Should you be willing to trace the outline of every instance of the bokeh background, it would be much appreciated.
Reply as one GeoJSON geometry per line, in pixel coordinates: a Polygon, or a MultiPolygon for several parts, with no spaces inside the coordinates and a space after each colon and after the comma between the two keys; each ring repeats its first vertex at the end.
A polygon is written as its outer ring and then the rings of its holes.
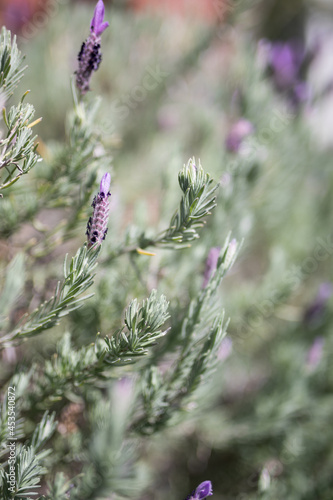
{"type": "MultiPolygon", "coordinates": [[[[174,206],[178,199],[177,171],[190,156],[198,157],[207,171],[221,183],[217,208],[190,252],[161,252],[144,263],[151,287],[156,286],[171,299],[171,307],[187,304],[202,284],[208,249],[221,245],[229,232],[244,243],[237,262],[222,288],[221,302],[231,320],[217,374],[201,395],[198,407],[182,422],[143,445],[142,461],[152,480],[140,495],[141,500],[183,498],[201,481],[211,479],[214,487],[214,498],[224,500],[271,499],[305,500],[332,499],[333,336],[332,283],[333,234],[332,227],[333,173],[332,169],[333,117],[333,4],[328,0],[217,0],[117,0],[105,3],[110,28],[102,35],[103,62],[91,81],[92,93],[101,96],[98,125],[113,164],[113,200],[109,238],[117,240],[130,224],[157,226],[164,205],[174,206]]],[[[0,22],[16,33],[28,66],[18,93],[30,89],[29,99],[43,120],[35,129],[39,136],[41,156],[47,157],[49,148],[64,140],[66,131],[65,116],[72,103],[70,83],[82,41],[87,37],[94,2],[59,0],[0,0],[0,22]]],[[[130,293],[143,293],[135,275],[125,265],[113,270],[99,285],[103,303],[93,302],[82,311],[73,313],[68,323],[82,343],[89,341],[103,323],[103,310],[108,307],[116,327],[130,293]]],[[[53,274],[65,251],[63,247],[51,260],[44,259],[32,280],[37,290],[46,267],[53,274]]],[[[4,259],[13,254],[30,231],[0,241],[4,259]]],[[[56,212],[41,214],[42,222],[51,225],[58,217],[56,212]]],[[[19,357],[40,348],[34,340],[19,357]]]]}

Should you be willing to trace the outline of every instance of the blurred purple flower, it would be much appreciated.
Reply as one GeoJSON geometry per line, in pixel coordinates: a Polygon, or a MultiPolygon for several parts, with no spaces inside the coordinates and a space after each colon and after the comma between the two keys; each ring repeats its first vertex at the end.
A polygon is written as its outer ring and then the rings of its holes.
{"type": "Polygon", "coordinates": [[[306,308],[303,318],[304,323],[310,325],[314,323],[319,320],[322,316],[325,310],[327,303],[333,292],[333,287],[331,283],[325,282],[320,285],[317,295],[313,302],[306,308]]]}
{"type": "Polygon", "coordinates": [[[223,361],[227,359],[230,355],[232,351],[232,348],[233,344],[232,339],[228,336],[226,336],[222,341],[218,351],[218,359],[219,361],[223,361]]]}
{"type": "Polygon", "coordinates": [[[324,342],[325,344],[324,338],[320,336],[317,336],[314,341],[307,354],[307,366],[311,369],[315,369],[321,361],[323,354],[324,342]]]}
{"type": "Polygon", "coordinates": [[[15,33],[19,31],[25,23],[27,23],[34,13],[33,6],[28,4],[27,2],[15,2],[11,1],[11,2],[4,6],[1,5],[0,12],[2,15],[2,24],[15,33]]]}
{"type": "Polygon", "coordinates": [[[102,178],[100,185],[100,190],[98,194],[94,199],[92,205],[94,209],[93,216],[89,218],[86,232],[88,243],[88,248],[96,244],[100,245],[105,238],[107,233],[107,226],[109,214],[109,201],[108,199],[111,195],[109,191],[111,179],[110,173],[106,173],[102,178]]]}
{"type": "Polygon", "coordinates": [[[79,67],[76,73],[76,84],[81,94],[84,95],[90,89],[89,84],[92,73],[98,69],[102,58],[100,47],[101,47],[101,40],[100,36],[109,25],[109,22],[103,22],[104,14],[104,5],[103,0],[98,0],[91,23],[91,31],[89,36],[86,41],[82,45],[78,55],[79,67]]]}
{"type": "Polygon", "coordinates": [[[202,500],[208,497],[213,495],[212,485],[211,481],[203,481],[190,496],[188,496],[186,500],[202,500]]]}
{"type": "Polygon", "coordinates": [[[216,269],[219,256],[221,248],[219,247],[212,247],[209,251],[208,256],[206,260],[205,267],[203,283],[202,287],[204,288],[206,287],[208,283],[210,278],[216,269]]]}
{"type": "Polygon", "coordinates": [[[234,153],[238,152],[242,143],[245,138],[254,132],[254,127],[252,123],[244,118],[240,118],[237,122],[233,124],[226,138],[225,144],[228,151],[234,153]]]}
{"type": "Polygon", "coordinates": [[[300,70],[305,56],[303,47],[298,42],[277,42],[270,44],[269,65],[272,71],[274,80],[279,89],[283,90],[294,85],[297,80],[298,82],[300,70]]]}
{"type": "Polygon", "coordinates": [[[309,87],[306,82],[299,82],[294,86],[292,95],[293,103],[295,104],[307,101],[308,100],[310,96],[310,92],[309,87]]]}
{"type": "Polygon", "coordinates": [[[302,71],[306,63],[307,55],[302,42],[298,40],[291,40],[285,42],[281,41],[271,42],[265,41],[261,41],[259,47],[261,52],[265,51],[266,64],[271,74],[273,80],[278,91],[282,92],[286,92],[291,104],[297,107],[301,103],[307,100],[310,94],[308,85],[304,81],[302,77],[302,71]]]}
{"type": "Polygon", "coordinates": [[[114,386],[114,391],[113,396],[117,406],[117,414],[125,419],[125,417],[129,410],[133,401],[134,391],[134,380],[128,377],[124,377],[123,379],[117,380],[114,386]]]}

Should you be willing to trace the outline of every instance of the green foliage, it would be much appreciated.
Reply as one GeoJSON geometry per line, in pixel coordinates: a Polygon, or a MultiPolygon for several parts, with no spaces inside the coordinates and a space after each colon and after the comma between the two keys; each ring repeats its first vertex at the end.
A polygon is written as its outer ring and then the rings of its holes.
{"type": "Polygon", "coordinates": [[[97,379],[106,380],[108,370],[134,363],[149,353],[148,348],[156,345],[158,339],[166,334],[166,331],[159,330],[168,318],[167,308],[168,304],[164,296],[157,298],[156,291],[153,291],[140,307],[136,300],[132,301],[125,313],[125,325],[123,329],[117,332],[110,337],[106,337],[102,340],[97,336],[95,343],[78,349],[73,346],[69,334],[65,335],[58,344],[56,354],[52,360],[47,360],[40,374],[37,365],[31,381],[31,387],[26,404],[31,408],[35,406],[46,407],[53,401],[58,401],[65,397],[68,391],[74,391],[83,384],[85,385],[93,383],[97,379]],[[40,377],[42,372],[45,377],[40,377]]]}
{"type": "Polygon", "coordinates": [[[7,100],[11,95],[22,77],[25,68],[22,64],[24,59],[17,46],[15,35],[11,41],[11,33],[4,27],[2,27],[0,38],[0,88],[1,90],[0,95],[5,97],[7,100]]]}
{"type": "Polygon", "coordinates": [[[189,245],[188,243],[200,237],[196,230],[204,225],[203,217],[209,215],[216,205],[213,195],[217,188],[217,186],[212,187],[213,181],[209,174],[205,173],[200,163],[197,166],[194,159],[188,162],[183,168],[178,177],[180,187],[184,194],[181,200],[179,208],[170,221],[169,228],[162,233],[154,242],[155,244],[173,248],[183,248],[189,245]]]}
{"type": "MultiPolygon", "coordinates": [[[[179,347],[175,363],[166,373],[164,377],[160,374],[156,366],[147,368],[142,389],[142,405],[141,414],[134,425],[137,431],[144,434],[149,434],[161,430],[178,411],[185,408],[190,398],[209,378],[216,367],[218,350],[226,333],[228,322],[224,323],[224,311],[220,312],[216,309],[218,288],[222,280],[233,264],[237,255],[237,243],[233,240],[230,244],[228,238],[220,253],[215,273],[211,277],[207,285],[190,304],[188,312],[182,323],[180,328],[170,332],[170,343],[160,353],[164,355],[175,347],[174,343],[179,347]]],[[[157,359],[161,360],[159,355],[157,359]]]]}
{"type": "Polygon", "coordinates": [[[107,154],[104,150],[100,140],[100,135],[95,129],[94,125],[98,119],[97,114],[101,101],[97,99],[87,103],[76,101],[75,89],[72,89],[74,103],[74,107],[69,114],[67,120],[67,143],[55,152],[47,171],[49,205],[52,207],[69,206],[75,210],[71,218],[67,223],[66,232],[73,225],[77,224],[77,219],[89,200],[96,177],[96,169],[101,166],[105,168],[110,161],[107,154]]]}
{"type": "Polygon", "coordinates": [[[1,313],[0,320],[0,325],[2,326],[6,324],[7,318],[10,311],[15,305],[16,301],[22,292],[24,284],[25,274],[24,256],[22,253],[18,253],[8,267],[6,271],[6,275],[1,295],[0,296],[0,309],[1,313]]]}
{"type": "Polygon", "coordinates": [[[125,242],[117,249],[111,252],[109,257],[108,262],[125,253],[140,253],[144,249],[148,247],[158,247],[174,249],[181,249],[192,246],[189,243],[199,238],[197,229],[202,227],[205,223],[204,218],[209,215],[216,205],[216,198],[213,196],[218,187],[209,174],[205,172],[200,163],[197,166],[193,157],[188,162],[178,174],[178,179],[180,187],[183,193],[180,203],[179,208],[172,217],[168,227],[155,237],[148,237],[145,232],[132,235],[127,233],[125,242]]]}
{"type": "Polygon", "coordinates": [[[77,480],[70,497],[76,500],[83,499],[88,499],[94,496],[101,498],[107,497],[109,491],[113,491],[117,494],[123,496],[133,496],[138,490],[137,484],[138,480],[133,462],[136,453],[133,440],[128,439],[126,435],[126,426],[120,420],[126,416],[121,410],[121,405],[115,398],[115,394],[109,394],[109,401],[101,399],[96,400],[94,409],[90,412],[90,422],[92,430],[91,440],[87,444],[86,456],[90,458],[85,461],[83,473],[77,480]]]}
{"type": "Polygon", "coordinates": [[[137,299],[133,300],[125,312],[125,324],[126,330],[123,329],[117,332],[111,338],[105,337],[106,349],[104,352],[104,360],[107,364],[114,365],[123,365],[133,363],[135,359],[148,353],[147,349],[155,345],[158,339],[164,336],[168,330],[161,331],[160,329],[168,318],[168,303],[163,295],[158,299],[156,290],[153,290],[149,297],[139,306],[137,299]]]}
{"type": "Polygon", "coordinates": [[[37,335],[44,330],[51,328],[58,323],[59,319],[81,305],[82,300],[87,300],[91,295],[78,298],[93,284],[93,278],[92,271],[95,267],[100,248],[88,248],[84,244],[72,259],[68,271],[66,264],[66,259],[64,265],[64,280],[58,283],[54,296],[48,301],[43,304],[30,314],[28,314],[21,319],[20,325],[1,339],[2,346],[7,346],[21,338],[26,338],[37,335]]]}
{"type": "Polygon", "coordinates": [[[9,458],[7,468],[1,471],[2,475],[1,474],[0,492],[4,500],[15,499],[25,499],[33,497],[38,494],[37,489],[40,488],[40,482],[41,476],[47,473],[47,468],[41,465],[43,460],[51,451],[50,449],[46,450],[42,450],[42,448],[50,438],[54,432],[56,424],[54,419],[55,415],[50,415],[46,412],[43,416],[40,422],[36,426],[28,445],[21,445],[18,441],[11,441],[11,445],[14,442],[15,449],[14,458],[9,458]],[[15,481],[11,481],[12,467],[15,471],[15,481]]]}
{"type": "Polygon", "coordinates": [[[27,173],[34,167],[40,156],[36,153],[37,145],[35,142],[37,136],[32,137],[32,133],[31,129],[34,112],[33,106],[29,104],[23,105],[24,94],[19,105],[11,107],[7,116],[4,108],[3,115],[4,121],[8,130],[5,139],[0,140],[0,146],[2,149],[0,168],[6,170],[0,189],[7,188],[19,179],[22,175],[27,173]]]}
{"type": "Polygon", "coordinates": [[[23,59],[16,43],[16,36],[11,43],[11,34],[4,26],[1,31],[0,42],[0,100],[3,98],[1,105],[4,122],[7,130],[3,139],[0,135],[0,190],[7,188],[19,179],[24,174],[28,173],[36,164],[39,160],[39,156],[36,152],[37,146],[35,142],[37,136],[32,136],[32,132],[31,127],[35,124],[31,121],[34,115],[34,106],[22,103],[28,91],[24,94],[18,106],[12,106],[7,115],[5,104],[7,99],[12,95],[13,91],[19,82],[24,73],[23,59]]]}

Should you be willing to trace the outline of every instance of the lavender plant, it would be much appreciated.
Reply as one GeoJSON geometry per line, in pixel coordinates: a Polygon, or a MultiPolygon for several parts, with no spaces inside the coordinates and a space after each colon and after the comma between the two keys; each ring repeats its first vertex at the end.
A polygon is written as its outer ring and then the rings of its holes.
{"type": "MultiPolygon", "coordinates": [[[[6,112],[31,87],[30,99],[43,119],[37,151],[44,159],[4,190],[0,205],[1,294],[0,298],[1,358],[1,497],[60,498],[134,498],[163,500],[208,495],[235,500],[296,500],[331,499],[332,486],[332,296],[332,182],[329,125],[322,126],[322,111],[329,108],[330,79],[323,36],[316,53],[311,50],[319,4],[307,10],[303,36],[291,18],[287,33],[275,29],[290,10],[286,0],[270,2],[219,2],[219,26],[203,26],[202,21],[134,14],[120,2],[114,2],[111,28],[102,33],[103,60],[97,72],[89,72],[85,94],[75,85],[80,65],[76,56],[89,28],[89,15],[80,4],[62,5],[50,24],[24,46],[30,68],[14,95],[6,97],[6,112]],[[274,31],[252,29],[271,8],[274,31]],[[239,248],[232,238],[225,240],[230,229],[237,238],[245,237],[242,256],[228,273],[239,248]],[[13,392],[7,389],[15,386],[15,448],[7,438],[13,430],[13,392]],[[71,88],[64,76],[72,60],[75,73],[71,88]],[[203,160],[191,159],[176,176],[184,158],[194,154],[203,160]],[[13,473],[19,465],[19,484],[12,486],[13,473]],[[324,64],[327,80],[321,82],[320,65],[324,64]],[[270,41],[257,43],[258,31],[270,41]],[[306,39],[306,51],[294,42],[306,39]],[[307,53],[315,54],[313,69],[307,53]],[[231,322],[222,315],[222,303],[231,322]],[[100,88],[102,100],[95,99],[100,88]]],[[[106,23],[99,7],[99,23],[106,23]]],[[[2,120],[3,140],[8,129],[2,120]]]]}
{"type": "MultiPolygon", "coordinates": [[[[99,0],[92,19],[90,36],[79,51],[76,84],[79,93],[72,87],[73,108],[68,118],[67,142],[59,145],[42,159],[31,131],[34,108],[22,100],[7,111],[7,100],[23,73],[22,58],[9,32],[3,27],[0,48],[1,74],[0,85],[5,107],[3,112],[4,138],[0,140],[2,205],[2,235],[12,236],[28,220],[43,236],[38,243],[28,243],[3,272],[5,277],[0,300],[2,306],[0,348],[5,359],[11,352],[20,357],[34,337],[44,344],[48,330],[58,338],[54,353],[34,356],[28,363],[23,358],[14,366],[9,365],[3,382],[0,421],[0,496],[5,500],[12,498],[50,500],[108,498],[112,496],[135,497],[148,483],[140,481],[140,447],[155,434],[184,419],[185,410],[208,380],[217,365],[217,355],[228,326],[218,300],[218,290],[222,280],[235,261],[239,249],[235,239],[227,238],[196,297],[177,314],[177,321],[173,320],[168,299],[155,288],[150,288],[148,296],[132,298],[121,319],[108,318],[107,307],[103,311],[108,329],[103,334],[95,327],[89,343],[74,337],[70,329],[70,317],[80,307],[82,312],[94,295],[85,293],[91,286],[95,292],[101,275],[110,273],[126,253],[136,267],[134,260],[154,255],[145,249],[184,251],[201,236],[199,232],[216,206],[216,193],[218,186],[198,162],[191,158],[177,177],[182,195],[179,205],[166,228],[152,236],[152,230],[144,230],[116,245],[110,230],[107,238],[111,182],[109,154],[104,148],[102,138],[93,125],[97,110],[95,97],[86,96],[91,76],[101,63],[100,36],[109,24],[104,19],[104,3],[99,0]],[[81,244],[68,265],[65,255],[62,280],[56,267],[58,281],[53,292],[45,285],[43,301],[33,293],[26,294],[26,313],[14,311],[18,298],[24,294],[25,283],[24,274],[32,272],[43,258],[51,258],[56,248],[64,254],[63,245],[66,240],[75,248],[79,239],[81,244]],[[50,228],[40,224],[38,218],[42,209],[62,211],[61,222],[50,228]],[[92,203],[93,213],[87,216],[88,204],[97,178],[101,178],[99,190],[92,203]],[[87,241],[82,244],[82,219],[88,217],[86,233],[87,241]],[[31,204],[18,209],[24,196],[32,197],[31,204]],[[77,431],[73,435],[68,429],[69,421],[77,431]],[[99,269],[101,250],[105,256],[99,269]],[[162,368],[165,363],[170,366],[166,373],[162,368]],[[4,216],[12,212],[10,223],[4,216]],[[31,176],[26,182],[23,173],[31,176]]],[[[211,481],[206,481],[197,487],[191,498],[202,499],[212,495],[211,481]]]]}

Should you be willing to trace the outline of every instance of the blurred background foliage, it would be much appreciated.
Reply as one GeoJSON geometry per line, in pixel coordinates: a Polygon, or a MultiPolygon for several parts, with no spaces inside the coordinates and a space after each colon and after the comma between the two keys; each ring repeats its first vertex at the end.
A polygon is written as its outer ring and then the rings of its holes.
{"type": "MultiPolygon", "coordinates": [[[[201,395],[200,403],[184,422],[155,436],[139,451],[144,470],[152,479],[152,485],[135,497],[143,499],[183,498],[202,480],[211,479],[216,500],[284,499],[295,500],[331,499],[333,487],[332,423],[333,411],[333,313],[330,292],[333,247],[332,230],[333,179],[332,170],[332,96],[333,68],[331,60],[333,12],[332,3],[324,0],[206,1],[118,0],[105,5],[110,28],[103,35],[103,61],[92,81],[92,94],[102,96],[93,129],[104,138],[102,155],[112,158],[112,202],[107,248],[103,250],[95,296],[66,320],[77,346],[92,341],[97,331],[110,331],[119,326],[124,308],[133,297],[142,297],[155,286],[170,299],[171,324],[179,322],[179,315],[202,285],[206,257],[210,248],[222,245],[228,233],[244,241],[241,254],[221,290],[221,302],[231,320],[227,335],[232,341],[221,354],[219,367],[201,395]],[[179,251],[156,250],[156,256],[120,257],[115,266],[106,267],[113,250],[126,235],[137,234],[146,226],[161,230],[178,201],[177,171],[190,155],[200,159],[206,170],[220,183],[217,208],[191,249],[179,251]],[[275,43],[298,43],[304,54],[296,80],[283,87],[267,54],[275,43]],[[227,146],[227,136],[242,118],[254,126],[234,149],[227,146]],[[306,92],[296,101],[293,84],[305,84],[306,92]]],[[[31,89],[29,100],[44,120],[33,128],[38,135],[39,152],[44,159],[32,173],[29,182],[37,183],[47,175],[47,159],[54,156],[67,131],[63,120],[72,104],[70,74],[75,71],[78,49],[86,36],[93,3],[56,0],[43,4],[26,0],[1,1],[1,21],[18,34],[18,42],[28,65],[17,95],[31,89]]],[[[81,242],[85,229],[83,216],[68,240],[49,253],[36,251],[39,227],[46,225],[49,231],[67,214],[64,207],[33,211],[37,224],[17,223],[15,235],[5,219],[0,249],[3,268],[23,245],[33,264],[25,285],[31,296],[47,295],[65,253],[81,242]]],[[[32,340],[16,351],[13,361],[4,357],[0,371],[4,381],[16,362],[29,366],[31,360],[51,353],[64,328],[63,324],[42,340],[32,340]]]]}

